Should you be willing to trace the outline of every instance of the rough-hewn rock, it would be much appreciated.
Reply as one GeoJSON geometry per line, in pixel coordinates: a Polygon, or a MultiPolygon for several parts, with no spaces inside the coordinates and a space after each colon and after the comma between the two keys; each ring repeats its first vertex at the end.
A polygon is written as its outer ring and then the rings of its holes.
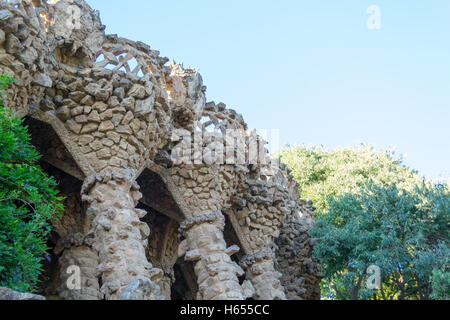
{"type": "MultiPolygon", "coordinates": [[[[12,290],[8,288],[6,288],[0,287],[0,300],[20,300],[24,301],[35,300],[46,300],[45,297],[28,293],[23,293],[12,290]]],[[[0,18],[1,20],[1,15],[0,18]]]]}
{"type": "Polygon", "coordinates": [[[282,275],[281,281],[286,291],[287,298],[290,300],[320,300],[320,289],[319,284],[323,277],[321,270],[320,262],[312,257],[313,248],[317,244],[317,240],[309,237],[309,232],[314,224],[313,214],[315,209],[311,201],[298,200],[296,193],[298,189],[297,184],[291,176],[289,188],[291,192],[291,199],[295,199],[296,209],[300,211],[300,216],[294,215],[289,216],[287,221],[281,231],[280,237],[275,241],[278,247],[277,254],[277,261],[276,265],[278,270],[282,275]]]}
{"type": "MultiPolygon", "coordinates": [[[[54,298],[87,300],[110,299],[170,299],[174,286],[179,289],[176,294],[185,298],[214,299],[310,299],[319,297],[320,265],[312,257],[313,242],[308,233],[314,222],[310,203],[299,201],[297,187],[287,168],[272,166],[265,147],[266,142],[254,131],[250,133],[242,116],[222,103],[206,102],[206,88],[198,71],[175,64],[167,65],[168,60],[146,44],[105,34],[99,15],[84,0],[70,1],[13,0],[0,2],[0,73],[12,74],[18,81],[4,96],[5,103],[18,117],[26,117],[33,125],[33,141],[44,155],[43,160],[51,168],[55,168],[78,180],[80,185],[64,192],[66,198],[66,213],[56,228],[53,255],[55,271],[49,272],[46,291],[54,298]],[[71,267],[79,267],[81,288],[72,290],[68,284],[72,279],[71,267]],[[72,19],[70,12],[79,12],[80,20],[72,19]],[[139,192],[138,178],[145,191],[139,192]]],[[[64,185],[63,174],[58,180],[64,185]]]]}
{"type": "Polygon", "coordinates": [[[180,256],[185,256],[185,260],[195,262],[195,271],[199,288],[197,300],[243,300],[244,296],[243,290],[238,281],[238,277],[243,275],[244,271],[234,262],[230,258],[232,251],[227,249],[225,241],[223,237],[224,224],[224,218],[221,212],[215,212],[209,214],[197,215],[187,220],[181,225],[180,230],[182,234],[186,239],[186,252],[180,252],[180,256]]]}
{"type": "Polygon", "coordinates": [[[129,286],[122,295],[119,300],[162,300],[166,299],[161,295],[160,287],[153,282],[148,280],[137,280],[132,283],[129,286]]]}

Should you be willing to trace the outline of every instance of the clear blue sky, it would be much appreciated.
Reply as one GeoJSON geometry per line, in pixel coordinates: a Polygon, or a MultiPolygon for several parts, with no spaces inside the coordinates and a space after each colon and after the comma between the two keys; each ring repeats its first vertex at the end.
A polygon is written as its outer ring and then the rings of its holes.
{"type": "Polygon", "coordinates": [[[406,164],[433,178],[449,178],[450,169],[450,0],[310,0],[306,1],[296,0],[233,0],[223,1],[201,0],[167,0],[163,1],[133,0],[128,1],[88,0],[93,7],[100,10],[103,23],[107,26],[107,33],[145,42],[165,56],[200,70],[208,88],[207,99],[225,103],[241,113],[252,128],[280,129],[281,144],[325,145],[330,148],[353,145],[360,142],[372,144],[380,149],[395,146],[399,153],[407,155],[406,164]],[[381,10],[381,30],[369,30],[366,26],[368,15],[366,11],[370,5],[378,5],[381,10]]]}

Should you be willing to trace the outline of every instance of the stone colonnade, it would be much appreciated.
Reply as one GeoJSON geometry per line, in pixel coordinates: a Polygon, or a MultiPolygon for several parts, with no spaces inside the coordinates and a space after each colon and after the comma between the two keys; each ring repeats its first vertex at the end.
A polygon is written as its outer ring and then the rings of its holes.
{"type": "MultiPolygon", "coordinates": [[[[173,156],[174,147],[170,140],[176,132],[205,133],[212,126],[223,133],[228,129],[240,131],[248,149],[255,137],[246,135],[247,126],[242,116],[224,104],[206,103],[206,88],[198,71],[175,64],[167,65],[168,59],[142,42],[136,42],[106,34],[98,13],[83,0],[73,1],[10,0],[0,2],[0,73],[12,74],[18,82],[4,93],[4,103],[19,117],[29,117],[49,125],[55,132],[84,182],[81,192],[86,207],[87,228],[67,233],[60,239],[55,252],[59,257],[60,273],[59,296],[66,299],[114,300],[121,299],[163,299],[158,283],[164,275],[149,262],[147,249],[150,227],[142,220],[148,213],[135,207],[142,196],[136,181],[138,175],[162,154],[173,156]],[[74,9],[80,10],[81,23],[74,26],[66,23],[74,9]],[[81,283],[72,282],[77,266],[81,274],[81,283]]],[[[251,296],[257,299],[285,299],[284,293],[274,266],[274,241],[279,237],[286,215],[295,215],[284,186],[261,185],[263,165],[227,165],[190,168],[162,158],[174,187],[172,193],[178,205],[183,207],[184,220],[180,228],[180,236],[184,238],[179,249],[179,256],[194,262],[198,285],[198,299],[244,299],[251,296]],[[241,249],[234,245],[228,247],[224,239],[224,211],[230,209],[231,197],[239,198],[243,204],[238,208],[231,208],[238,216],[232,226],[239,235],[246,256],[239,265],[231,258],[241,249]],[[237,185],[253,179],[258,182],[239,191],[237,185]],[[247,281],[241,284],[239,280],[246,272],[247,281]],[[250,169],[255,177],[244,177],[250,169]]],[[[203,149],[203,157],[216,152],[219,144],[214,135],[193,147],[193,156],[197,159],[203,149]]],[[[311,286],[318,287],[313,280],[317,279],[316,260],[305,264],[311,272],[311,286]]],[[[66,157],[57,153],[52,160],[66,165],[66,157]]]]}

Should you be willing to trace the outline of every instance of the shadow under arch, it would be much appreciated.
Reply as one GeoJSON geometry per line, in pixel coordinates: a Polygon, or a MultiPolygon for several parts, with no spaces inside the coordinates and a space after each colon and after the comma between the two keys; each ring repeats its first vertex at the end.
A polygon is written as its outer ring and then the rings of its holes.
{"type": "Polygon", "coordinates": [[[197,281],[196,276],[194,270],[194,266],[192,262],[188,262],[181,258],[176,261],[174,268],[174,274],[175,280],[171,287],[171,299],[179,301],[190,300],[196,300],[198,289],[197,281]]]}
{"type": "Polygon", "coordinates": [[[31,117],[26,116],[23,123],[27,126],[31,139],[31,143],[39,152],[42,156],[39,161],[38,164],[46,174],[54,178],[57,183],[57,188],[60,196],[64,197],[63,204],[65,209],[61,218],[57,221],[53,221],[53,229],[47,241],[48,252],[46,258],[43,263],[43,272],[40,278],[41,282],[38,289],[38,293],[47,297],[48,300],[59,300],[57,290],[60,284],[60,272],[59,259],[62,253],[55,253],[55,249],[60,239],[61,239],[72,233],[86,233],[89,229],[89,224],[86,215],[86,208],[81,199],[81,190],[83,182],[86,177],[51,125],[31,117]]]}
{"type": "Polygon", "coordinates": [[[46,163],[81,181],[84,181],[85,175],[76,162],[71,154],[67,149],[62,141],[51,125],[31,117],[27,116],[24,120],[24,125],[26,125],[31,136],[31,142],[37,149],[42,156],[41,161],[46,163]]]}
{"type": "Polygon", "coordinates": [[[178,222],[183,222],[184,216],[172,194],[168,189],[164,181],[159,174],[147,168],[146,167],[137,179],[137,183],[139,184],[141,192],[143,196],[140,202],[153,209],[178,222]]]}

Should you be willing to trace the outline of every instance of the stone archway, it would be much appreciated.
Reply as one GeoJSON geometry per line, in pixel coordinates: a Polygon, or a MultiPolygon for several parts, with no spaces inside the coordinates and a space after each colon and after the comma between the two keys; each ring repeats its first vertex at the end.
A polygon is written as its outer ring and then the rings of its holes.
{"type": "Polygon", "coordinates": [[[38,150],[42,157],[40,163],[46,163],[81,181],[85,180],[85,175],[63,143],[51,125],[31,117],[26,117],[23,124],[26,125],[31,136],[31,142],[38,150]]]}
{"type": "Polygon", "coordinates": [[[184,218],[184,213],[179,209],[179,204],[174,198],[166,183],[158,173],[147,168],[142,172],[137,181],[141,188],[142,198],[138,207],[148,212],[147,216],[143,219],[148,225],[151,231],[148,238],[147,257],[150,262],[156,267],[162,270],[162,276],[158,283],[161,289],[161,293],[166,299],[171,300],[171,288],[175,281],[175,272],[174,267],[178,258],[178,248],[180,241],[178,234],[179,224],[184,218]]]}
{"type": "Polygon", "coordinates": [[[137,180],[140,187],[140,190],[143,196],[140,202],[175,221],[180,222],[184,219],[184,214],[181,210],[178,203],[174,198],[172,192],[168,188],[165,182],[158,173],[147,168],[142,172],[137,180]]]}
{"type": "MultiPolygon", "coordinates": [[[[258,146],[256,153],[266,154],[261,138],[254,132],[247,136],[247,125],[242,116],[222,103],[206,102],[206,88],[198,71],[174,64],[166,65],[169,60],[142,42],[135,42],[112,35],[107,36],[98,14],[83,1],[0,1],[3,13],[0,36],[0,73],[12,74],[17,80],[16,85],[4,93],[5,103],[17,117],[32,115],[28,120],[35,144],[44,155],[41,162],[54,175],[76,187],[73,191],[62,187],[81,207],[75,210],[84,220],[67,222],[69,226],[51,239],[59,257],[61,270],[74,263],[81,266],[84,291],[59,289],[59,294],[67,299],[119,299],[136,283],[159,281],[168,297],[176,280],[177,258],[184,255],[187,261],[195,262],[199,299],[243,299],[248,296],[241,278],[247,269],[247,278],[258,284],[259,297],[274,298],[283,296],[273,264],[273,245],[285,216],[297,214],[289,204],[298,200],[297,190],[289,199],[286,183],[271,186],[270,199],[266,197],[268,188],[257,179],[269,168],[255,164],[247,165],[243,149],[258,146]],[[180,136],[194,135],[193,154],[196,161],[203,157],[206,163],[173,164],[171,157],[180,153],[174,136],[180,136]],[[235,152],[239,165],[206,165],[215,162],[219,140],[227,141],[226,130],[233,130],[237,145],[226,150],[235,152]],[[79,31],[67,26],[68,5],[76,5],[81,11],[82,22],[79,31]],[[154,228],[155,255],[148,254],[149,236],[154,228]],[[207,133],[212,129],[222,133],[222,139],[207,133]],[[247,257],[236,256],[238,244],[247,257]],[[196,141],[197,132],[203,132],[203,141],[196,141]],[[177,251],[179,231],[184,239],[177,251]],[[148,263],[153,257],[156,268],[148,263]],[[132,61],[138,64],[132,71],[132,61]],[[232,226],[235,236],[228,230],[232,226]],[[275,293],[268,297],[264,293],[275,293]]],[[[311,275],[311,286],[318,290],[315,280],[320,278],[314,271],[311,275]]],[[[318,264],[310,259],[311,251],[304,253],[314,270],[318,264]]],[[[275,171],[280,175],[289,176],[282,168],[275,171]]],[[[154,295],[143,299],[159,298],[154,295]]],[[[127,298],[137,298],[130,293],[127,298]]],[[[295,282],[300,275],[291,278],[295,282]]]]}
{"type": "MultiPolygon", "coordinates": [[[[58,184],[59,195],[65,198],[63,202],[65,209],[61,218],[53,222],[54,229],[49,238],[47,244],[49,249],[48,254],[44,262],[44,272],[41,277],[40,293],[50,299],[62,299],[64,295],[63,283],[66,276],[63,271],[68,265],[63,261],[67,260],[67,253],[75,243],[68,239],[74,240],[74,235],[86,233],[89,229],[89,222],[86,216],[86,207],[81,199],[81,191],[84,178],[84,174],[75,161],[53,128],[48,124],[27,116],[24,121],[31,136],[31,142],[38,150],[42,156],[39,162],[40,167],[49,175],[53,177],[58,184]]],[[[83,292],[72,292],[74,298],[82,294],[93,299],[99,299],[99,283],[92,275],[91,285],[83,292]]],[[[86,248],[80,251],[90,251],[86,248]]],[[[98,260],[93,255],[94,261],[98,260]]]]}

